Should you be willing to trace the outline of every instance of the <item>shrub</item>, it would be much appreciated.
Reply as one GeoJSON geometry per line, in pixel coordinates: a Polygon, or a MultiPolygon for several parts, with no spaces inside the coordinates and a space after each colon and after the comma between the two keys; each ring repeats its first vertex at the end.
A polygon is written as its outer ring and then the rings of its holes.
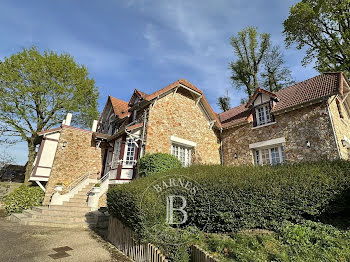
{"type": "Polygon", "coordinates": [[[207,234],[198,245],[215,255],[221,260],[226,261],[279,261],[284,262],[295,261],[299,262],[310,261],[327,261],[331,262],[342,261],[350,261],[350,236],[349,232],[339,230],[334,227],[310,221],[305,221],[299,225],[286,222],[282,224],[279,234],[253,232],[245,233],[236,233],[229,235],[207,234]]]}
{"type": "Polygon", "coordinates": [[[139,168],[139,172],[140,176],[148,176],[156,173],[163,172],[170,169],[175,168],[180,168],[182,165],[180,161],[174,156],[169,154],[163,153],[156,153],[152,154],[147,154],[143,157],[140,159],[139,168]]]}
{"type": "Polygon", "coordinates": [[[144,195],[145,189],[157,179],[171,175],[181,175],[189,177],[195,181],[204,189],[197,192],[195,204],[188,203],[186,210],[195,214],[199,214],[197,228],[204,229],[203,221],[209,221],[205,228],[206,232],[229,232],[252,228],[275,229],[285,220],[293,222],[316,218],[328,210],[332,209],[330,205],[344,193],[350,186],[350,162],[344,161],[336,161],[332,162],[320,162],[309,164],[305,163],[288,165],[255,167],[193,166],[188,168],[171,170],[158,175],[138,179],[129,184],[117,186],[109,190],[108,197],[108,207],[111,214],[117,217],[128,226],[141,232],[148,225],[156,223],[165,216],[161,214],[165,209],[165,202],[160,201],[156,194],[149,191],[144,195]],[[210,201],[210,213],[206,210],[204,205],[198,204],[210,201]],[[140,204],[142,199],[142,208],[140,204]]]}
{"type": "Polygon", "coordinates": [[[22,210],[28,209],[34,206],[40,206],[44,198],[44,191],[39,187],[30,186],[26,185],[21,185],[21,186],[5,197],[4,202],[6,211],[8,214],[13,213],[18,213],[22,212],[22,210]]]}

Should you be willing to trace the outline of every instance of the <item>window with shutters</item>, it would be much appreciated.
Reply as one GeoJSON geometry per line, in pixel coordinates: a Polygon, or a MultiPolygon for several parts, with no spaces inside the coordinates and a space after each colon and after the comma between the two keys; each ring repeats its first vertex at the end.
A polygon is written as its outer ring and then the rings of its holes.
{"type": "Polygon", "coordinates": [[[136,146],[134,142],[130,137],[127,141],[124,156],[124,166],[128,166],[131,167],[135,165],[136,164],[135,155],[135,150],[136,146]]]}

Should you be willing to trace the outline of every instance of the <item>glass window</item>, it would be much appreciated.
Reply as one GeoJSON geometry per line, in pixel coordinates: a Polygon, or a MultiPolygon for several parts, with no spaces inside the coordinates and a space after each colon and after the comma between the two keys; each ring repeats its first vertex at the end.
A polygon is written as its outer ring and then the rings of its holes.
{"type": "Polygon", "coordinates": [[[128,139],[127,142],[127,147],[125,159],[125,165],[133,165],[135,161],[134,162],[135,158],[134,160],[135,152],[135,144],[132,139],[128,139]]]}
{"type": "Polygon", "coordinates": [[[268,123],[271,122],[270,108],[269,105],[264,105],[256,108],[256,113],[257,125],[263,125],[268,123]]]}
{"type": "Polygon", "coordinates": [[[179,159],[184,167],[192,165],[191,164],[191,157],[192,151],[190,148],[178,145],[173,144],[172,147],[172,155],[173,155],[179,159]]]}
{"type": "Polygon", "coordinates": [[[280,147],[275,147],[262,149],[254,150],[254,161],[255,165],[263,165],[272,164],[270,165],[285,163],[285,153],[284,146],[278,146],[280,147]]]}

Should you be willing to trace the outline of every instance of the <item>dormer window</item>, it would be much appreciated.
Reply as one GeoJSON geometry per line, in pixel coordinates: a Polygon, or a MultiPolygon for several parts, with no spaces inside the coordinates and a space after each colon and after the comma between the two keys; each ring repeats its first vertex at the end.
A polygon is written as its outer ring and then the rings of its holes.
{"type": "Polygon", "coordinates": [[[264,125],[271,122],[270,108],[269,104],[264,104],[266,105],[259,106],[255,109],[257,124],[257,126],[264,125]]]}

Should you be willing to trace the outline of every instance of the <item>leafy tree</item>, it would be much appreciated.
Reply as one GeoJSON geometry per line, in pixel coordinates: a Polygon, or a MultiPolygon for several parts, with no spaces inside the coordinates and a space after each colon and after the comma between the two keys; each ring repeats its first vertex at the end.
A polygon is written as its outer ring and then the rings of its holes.
{"type": "Polygon", "coordinates": [[[245,86],[245,91],[250,99],[253,94],[255,89],[259,86],[258,79],[259,67],[265,54],[270,46],[270,35],[266,33],[262,33],[259,37],[260,41],[258,39],[258,35],[256,27],[247,27],[237,34],[238,35],[231,38],[231,44],[235,53],[237,57],[236,61],[230,63],[230,67],[232,71],[231,79],[236,86],[237,89],[241,89],[242,86],[245,86]]]}
{"type": "Polygon", "coordinates": [[[26,172],[26,181],[28,180],[30,173],[36,154],[35,148],[38,143],[38,132],[49,129],[59,124],[68,112],[74,113],[73,124],[83,127],[87,127],[98,116],[97,101],[99,95],[93,79],[88,77],[88,71],[86,67],[82,65],[78,65],[69,54],[58,54],[52,51],[39,52],[36,47],[31,47],[9,57],[4,59],[0,66],[0,121],[5,128],[4,135],[18,137],[22,140],[26,141],[28,145],[28,160],[26,172]]]}
{"type": "Polygon", "coordinates": [[[266,54],[263,59],[263,66],[264,70],[261,74],[263,80],[262,85],[264,88],[272,92],[278,91],[290,85],[294,82],[291,76],[291,71],[287,68],[283,66],[284,62],[283,54],[281,51],[279,46],[274,46],[270,48],[266,54]]]}
{"type": "Polygon", "coordinates": [[[230,98],[227,96],[223,97],[219,97],[218,100],[217,104],[223,112],[228,111],[230,108],[230,98]]]}
{"type": "Polygon", "coordinates": [[[285,40],[287,47],[297,43],[297,48],[300,49],[307,47],[306,56],[303,60],[303,66],[309,63],[316,58],[316,63],[315,67],[319,72],[330,71],[344,71],[349,77],[350,73],[350,0],[303,0],[291,7],[289,16],[283,23],[284,26],[285,40]]]}

